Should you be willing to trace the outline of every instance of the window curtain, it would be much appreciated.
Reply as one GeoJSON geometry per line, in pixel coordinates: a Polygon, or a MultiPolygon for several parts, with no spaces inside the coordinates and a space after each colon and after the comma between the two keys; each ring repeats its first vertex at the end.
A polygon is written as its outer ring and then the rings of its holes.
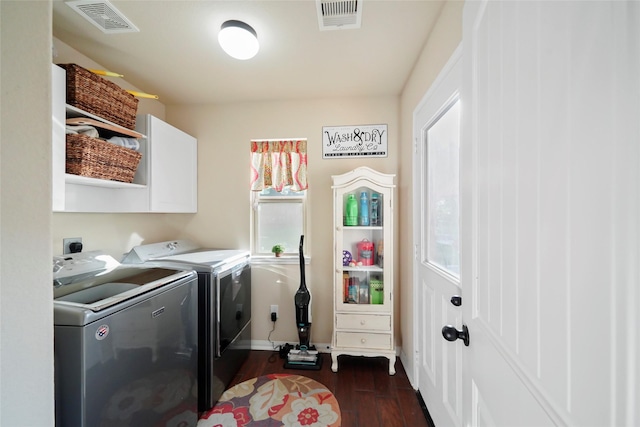
{"type": "Polygon", "coordinates": [[[286,186],[290,186],[292,191],[300,191],[308,189],[307,178],[307,161],[306,140],[275,140],[263,141],[253,140],[251,144],[251,191],[257,191],[272,188],[279,192],[286,186]]]}

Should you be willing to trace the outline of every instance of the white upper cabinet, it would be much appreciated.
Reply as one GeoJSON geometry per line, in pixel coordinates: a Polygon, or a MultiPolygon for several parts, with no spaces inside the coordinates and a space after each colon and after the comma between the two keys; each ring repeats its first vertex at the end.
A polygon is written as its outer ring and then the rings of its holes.
{"type": "Polygon", "coordinates": [[[193,213],[197,212],[197,140],[193,137],[151,115],[144,115],[137,118],[137,130],[146,135],[149,141],[148,148],[148,153],[150,164],[150,212],[174,212],[193,213]]]}

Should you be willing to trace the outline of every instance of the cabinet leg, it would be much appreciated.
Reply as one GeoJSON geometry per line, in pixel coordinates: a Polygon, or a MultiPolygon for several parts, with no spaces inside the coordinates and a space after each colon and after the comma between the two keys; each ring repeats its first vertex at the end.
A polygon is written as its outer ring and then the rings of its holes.
{"type": "Polygon", "coordinates": [[[389,357],[389,375],[395,375],[396,371],[395,370],[395,362],[396,358],[394,355],[393,357],[389,357]]]}
{"type": "Polygon", "coordinates": [[[334,354],[331,355],[332,359],[332,366],[331,368],[334,373],[338,371],[338,359],[337,361],[338,355],[334,354]]]}

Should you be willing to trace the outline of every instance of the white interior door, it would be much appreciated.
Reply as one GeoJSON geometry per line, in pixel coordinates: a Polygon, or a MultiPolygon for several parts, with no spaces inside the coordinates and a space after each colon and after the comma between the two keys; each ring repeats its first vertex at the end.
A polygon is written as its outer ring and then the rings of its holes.
{"type": "Polygon", "coordinates": [[[470,346],[463,349],[464,368],[465,424],[476,426],[625,426],[638,425],[638,301],[638,198],[639,140],[639,4],[635,2],[608,2],[472,1],[465,4],[463,31],[464,59],[461,205],[462,249],[463,317],[469,328],[470,346]]]}
{"type": "Polygon", "coordinates": [[[414,136],[416,143],[416,153],[414,163],[415,210],[414,215],[415,244],[414,281],[416,323],[414,340],[417,344],[417,384],[436,426],[462,426],[462,343],[451,343],[444,341],[441,330],[444,325],[451,325],[457,328],[461,325],[462,313],[459,303],[453,304],[452,297],[460,296],[459,229],[459,150],[461,105],[459,95],[461,80],[461,48],[454,54],[414,113],[414,136]]]}

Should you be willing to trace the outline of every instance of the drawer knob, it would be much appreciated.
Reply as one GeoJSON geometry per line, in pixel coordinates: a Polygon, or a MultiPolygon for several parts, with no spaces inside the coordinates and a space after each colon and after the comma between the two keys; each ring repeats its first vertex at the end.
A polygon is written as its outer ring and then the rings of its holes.
{"type": "Polygon", "coordinates": [[[366,321],[365,320],[361,320],[360,323],[361,325],[365,325],[366,323],[366,321]]]}
{"type": "Polygon", "coordinates": [[[362,344],[366,343],[366,339],[364,338],[362,338],[361,341],[362,344]]]}

